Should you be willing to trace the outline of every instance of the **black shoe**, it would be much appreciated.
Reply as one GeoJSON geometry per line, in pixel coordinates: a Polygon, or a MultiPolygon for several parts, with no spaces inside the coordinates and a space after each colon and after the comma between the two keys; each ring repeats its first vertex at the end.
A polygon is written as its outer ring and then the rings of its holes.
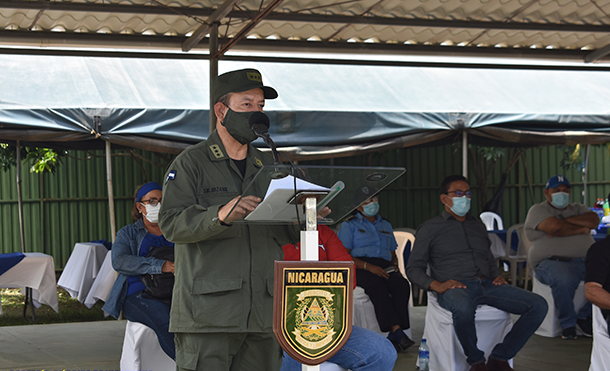
{"type": "Polygon", "coordinates": [[[592,319],[590,316],[585,319],[579,319],[577,320],[576,329],[577,330],[584,336],[590,338],[593,336],[592,325],[592,319]]]}
{"type": "Polygon", "coordinates": [[[402,352],[406,351],[408,348],[415,344],[413,340],[412,340],[407,336],[406,336],[402,338],[399,344],[400,347],[402,352]]]}
{"type": "Polygon", "coordinates": [[[577,339],[576,330],[576,328],[575,327],[571,327],[566,329],[565,328],[562,332],[562,336],[561,334],[562,339],[573,340],[577,339]]]}

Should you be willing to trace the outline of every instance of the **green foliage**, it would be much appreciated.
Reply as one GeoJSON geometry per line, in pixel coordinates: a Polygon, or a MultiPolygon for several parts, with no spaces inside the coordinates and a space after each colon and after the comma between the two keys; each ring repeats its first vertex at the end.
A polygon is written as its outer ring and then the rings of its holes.
{"type": "Polygon", "coordinates": [[[504,149],[495,147],[479,147],[478,146],[477,151],[481,157],[482,156],[486,161],[495,161],[499,160],[499,158],[503,156],[505,152],[504,149]]]}
{"type": "Polygon", "coordinates": [[[568,146],[562,145],[557,147],[562,153],[562,159],[560,160],[560,164],[561,168],[567,171],[571,168],[575,168],[580,167],[584,160],[581,154],[581,146],[582,145],[578,144],[574,146],[568,146]]]}
{"type": "MultiPolygon", "coordinates": [[[[26,147],[21,147],[21,158],[30,164],[30,172],[42,173],[46,171],[49,172],[54,173],[61,162],[61,157],[68,153],[65,151],[57,151],[48,148],[26,147]]],[[[6,172],[12,167],[16,166],[17,156],[15,146],[3,143],[0,143],[0,167],[6,172]]]]}

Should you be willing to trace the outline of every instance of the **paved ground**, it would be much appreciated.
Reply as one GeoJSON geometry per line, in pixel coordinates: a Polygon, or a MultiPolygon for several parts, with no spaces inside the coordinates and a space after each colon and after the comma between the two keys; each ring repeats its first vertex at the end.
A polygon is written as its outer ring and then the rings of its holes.
{"type": "MultiPolygon", "coordinates": [[[[4,327],[0,327],[0,371],[18,370],[41,371],[69,370],[98,371],[118,370],[125,325],[125,321],[106,321],[100,322],[4,327]]],[[[592,340],[581,338],[575,341],[568,341],[557,338],[545,338],[534,335],[514,360],[515,370],[526,371],[588,371],[592,340]]],[[[394,371],[414,371],[417,354],[416,344],[406,352],[399,355],[394,371]]],[[[421,338],[426,307],[412,308],[413,338],[418,343],[421,338]]]]}

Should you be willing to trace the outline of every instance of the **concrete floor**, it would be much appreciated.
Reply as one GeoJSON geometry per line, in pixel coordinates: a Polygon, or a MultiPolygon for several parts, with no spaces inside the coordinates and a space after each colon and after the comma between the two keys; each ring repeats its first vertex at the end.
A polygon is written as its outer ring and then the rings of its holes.
{"type": "MultiPolygon", "coordinates": [[[[118,370],[125,325],[125,321],[107,321],[101,322],[0,327],[0,371],[28,370],[47,371],[61,370],[100,371],[118,370]]],[[[591,339],[580,338],[575,341],[568,341],[557,338],[546,338],[534,335],[514,360],[515,370],[526,371],[588,371],[592,343],[591,339]]],[[[418,344],[399,355],[394,371],[414,371],[418,344]]],[[[419,343],[423,330],[426,307],[416,307],[411,309],[413,340],[419,343]]]]}

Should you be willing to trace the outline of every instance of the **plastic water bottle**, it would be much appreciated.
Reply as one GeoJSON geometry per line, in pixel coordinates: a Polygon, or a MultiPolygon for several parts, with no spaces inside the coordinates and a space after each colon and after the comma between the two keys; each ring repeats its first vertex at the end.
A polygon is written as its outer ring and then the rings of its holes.
{"type": "Polygon", "coordinates": [[[429,371],[429,357],[430,359],[429,349],[427,344],[426,339],[422,339],[421,344],[419,348],[419,371],[429,371]]]}

